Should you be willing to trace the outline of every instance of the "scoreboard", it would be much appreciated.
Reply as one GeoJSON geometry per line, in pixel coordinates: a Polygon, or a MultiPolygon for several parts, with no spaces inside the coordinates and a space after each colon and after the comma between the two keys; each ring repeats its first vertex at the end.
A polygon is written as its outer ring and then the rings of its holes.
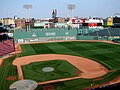
{"type": "Polygon", "coordinates": [[[120,18],[116,17],[113,18],[113,23],[119,23],[120,25],[120,18]]]}

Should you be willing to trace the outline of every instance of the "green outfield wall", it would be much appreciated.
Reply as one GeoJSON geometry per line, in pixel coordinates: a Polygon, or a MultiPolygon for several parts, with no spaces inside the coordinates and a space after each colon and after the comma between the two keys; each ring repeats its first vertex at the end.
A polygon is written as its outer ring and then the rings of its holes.
{"type": "Polygon", "coordinates": [[[110,40],[109,37],[103,36],[104,37],[98,36],[89,36],[77,35],[76,38],[78,40],[110,40]]]}
{"type": "Polygon", "coordinates": [[[85,29],[71,28],[72,29],[64,28],[50,28],[46,29],[44,28],[40,29],[41,28],[37,29],[32,29],[29,31],[27,33],[25,29],[18,30],[14,30],[14,35],[15,43],[20,43],[35,42],[41,42],[48,41],[63,40],[106,40],[110,39],[108,37],[92,36],[84,36],[84,34],[90,33],[96,31],[98,31],[98,29],[85,29]],[[79,34],[81,35],[78,35],[79,34]]]}
{"type": "Polygon", "coordinates": [[[78,39],[76,40],[98,40],[98,37],[96,36],[97,37],[93,36],[84,36],[80,35],[82,36],[79,35],[75,37],[78,39]]]}
{"type": "Polygon", "coordinates": [[[66,28],[53,28],[49,29],[31,29],[30,31],[26,32],[25,29],[19,30],[15,30],[14,33],[15,42],[17,43],[30,42],[35,42],[44,41],[59,40],[76,40],[77,30],[78,29],[70,29],[70,30],[66,28]]]}

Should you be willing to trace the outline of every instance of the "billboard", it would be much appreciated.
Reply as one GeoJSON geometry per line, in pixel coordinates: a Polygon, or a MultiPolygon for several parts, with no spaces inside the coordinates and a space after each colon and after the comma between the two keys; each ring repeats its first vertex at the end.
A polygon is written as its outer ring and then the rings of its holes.
{"type": "Polygon", "coordinates": [[[112,26],[113,24],[113,18],[108,18],[107,23],[108,26],[112,26]]]}
{"type": "Polygon", "coordinates": [[[97,23],[89,23],[88,26],[97,26],[97,23]]]}

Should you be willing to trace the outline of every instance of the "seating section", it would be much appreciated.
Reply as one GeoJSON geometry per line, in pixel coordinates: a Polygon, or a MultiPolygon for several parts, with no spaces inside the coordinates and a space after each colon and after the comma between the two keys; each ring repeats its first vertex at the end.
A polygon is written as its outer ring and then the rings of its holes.
{"type": "Polygon", "coordinates": [[[9,40],[4,40],[4,42],[3,42],[5,45],[13,47],[13,43],[10,42],[14,42],[14,39],[7,39],[9,40]]]}
{"type": "Polygon", "coordinates": [[[0,27],[0,33],[7,32],[9,31],[5,28],[3,27],[2,27],[0,27]]]}
{"type": "Polygon", "coordinates": [[[120,36],[120,28],[110,28],[109,30],[112,36],[120,36]]]}
{"type": "Polygon", "coordinates": [[[4,33],[2,34],[1,32],[0,37],[0,41],[2,41],[8,39],[10,38],[5,34],[4,33]]]}
{"type": "Polygon", "coordinates": [[[14,39],[9,37],[8,36],[4,34],[5,35],[0,35],[0,57],[13,52],[15,51],[15,47],[14,49],[15,46],[14,45],[14,39]]]}
{"type": "Polygon", "coordinates": [[[98,31],[92,32],[93,33],[84,34],[84,36],[120,36],[120,28],[108,28],[110,29],[106,29],[98,31]]]}

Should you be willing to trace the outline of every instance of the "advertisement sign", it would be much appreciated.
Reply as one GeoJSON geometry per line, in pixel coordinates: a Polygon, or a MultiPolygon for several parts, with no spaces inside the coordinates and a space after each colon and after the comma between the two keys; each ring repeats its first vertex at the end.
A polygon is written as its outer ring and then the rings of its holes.
{"type": "Polygon", "coordinates": [[[108,18],[107,24],[108,26],[112,26],[113,24],[113,19],[112,18],[108,18]]]}

